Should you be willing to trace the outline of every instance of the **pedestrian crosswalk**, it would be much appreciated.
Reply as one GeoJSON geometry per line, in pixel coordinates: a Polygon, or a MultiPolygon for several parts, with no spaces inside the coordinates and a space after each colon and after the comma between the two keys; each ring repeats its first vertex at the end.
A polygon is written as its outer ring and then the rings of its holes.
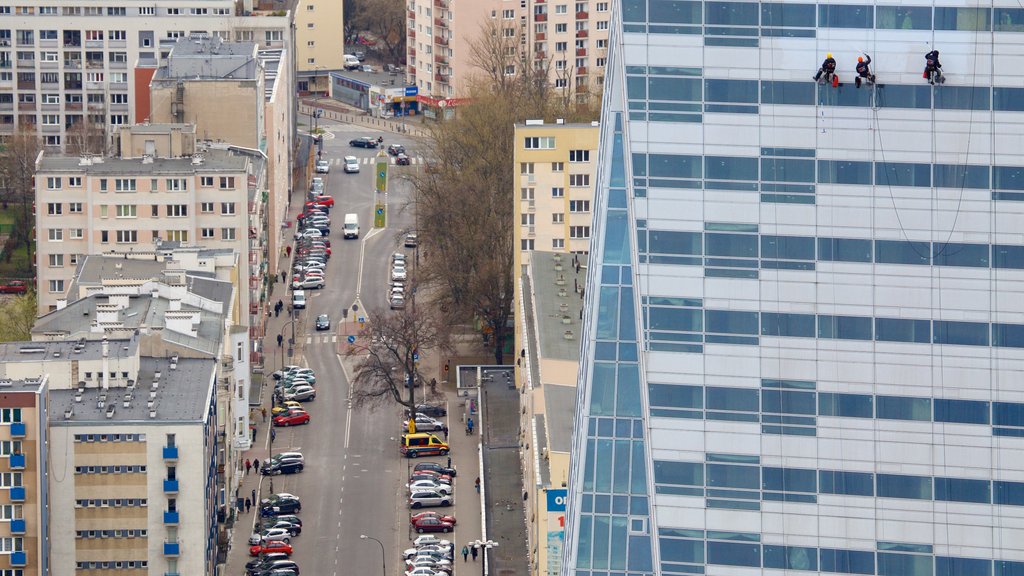
{"type": "Polygon", "coordinates": [[[338,335],[310,335],[306,337],[306,344],[319,344],[338,343],[338,335]]]}
{"type": "MultiPolygon", "coordinates": [[[[374,165],[378,159],[375,157],[358,158],[360,165],[374,165]]],[[[424,158],[416,156],[418,157],[409,157],[410,165],[418,165],[424,163],[424,158]]],[[[342,166],[344,162],[343,158],[335,158],[330,160],[331,166],[342,166]]],[[[388,155],[388,160],[390,164],[395,165],[397,158],[388,155]]]]}

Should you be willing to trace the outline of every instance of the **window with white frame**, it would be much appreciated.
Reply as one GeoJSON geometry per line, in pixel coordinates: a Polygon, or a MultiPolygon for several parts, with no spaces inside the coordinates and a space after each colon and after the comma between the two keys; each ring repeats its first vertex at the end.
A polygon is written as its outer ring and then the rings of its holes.
{"type": "Polygon", "coordinates": [[[524,140],[524,145],[526,149],[555,149],[555,137],[526,137],[524,140]]]}
{"type": "Polygon", "coordinates": [[[82,185],[82,178],[77,176],[67,178],[69,187],[76,188],[80,188],[82,185]]]}
{"type": "Polygon", "coordinates": [[[118,230],[116,233],[116,242],[123,244],[130,244],[138,242],[138,230],[118,230]]]}
{"type": "Polygon", "coordinates": [[[570,200],[570,213],[583,213],[590,212],[591,200],[570,200]]]}
{"type": "MultiPolygon", "coordinates": [[[[64,254],[48,254],[48,263],[51,268],[64,266],[64,254]]],[[[2,448],[2,443],[0,443],[0,448],[2,448]]]]}
{"type": "Polygon", "coordinates": [[[531,251],[535,249],[535,239],[521,239],[521,251],[531,251]]]}
{"type": "Polygon", "coordinates": [[[213,187],[215,182],[214,177],[210,176],[201,176],[200,179],[200,185],[203,187],[213,187]]]}
{"type": "Polygon", "coordinates": [[[570,226],[570,238],[575,239],[585,239],[590,237],[590,226],[570,226]]]}
{"type": "Polygon", "coordinates": [[[60,190],[62,187],[62,177],[47,177],[47,190],[60,190]]]}
{"type": "Polygon", "coordinates": [[[48,240],[54,242],[59,242],[63,240],[63,229],[59,229],[49,228],[48,231],[48,240]]]}
{"type": "Polygon", "coordinates": [[[534,174],[534,163],[521,163],[520,166],[521,170],[521,174],[525,175],[529,174],[530,175],[534,174]]]}
{"type": "Polygon", "coordinates": [[[570,174],[569,181],[570,187],[585,187],[589,186],[590,182],[590,174],[570,174]]]}
{"type": "Polygon", "coordinates": [[[200,205],[201,213],[213,213],[215,208],[213,202],[202,202],[200,205]]]}
{"type": "Polygon", "coordinates": [[[564,163],[562,162],[554,162],[551,164],[551,168],[552,172],[559,173],[564,171],[564,163]]]}
{"type": "Polygon", "coordinates": [[[47,215],[62,215],[62,203],[47,203],[47,215]]]}
{"type": "Polygon", "coordinates": [[[227,241],[231,241],[236,240],[236,228],[221,228],[221,239],[227,241]]]}
{"type": "Polygon", "coordinates": [[[597,2],[595,5],[595,10],[598,12],[608,12],[609,8],[609,3],[607,2],[597,2]]]}
{"type": "Polygon", "coordinates": [[[590,161],[590,150],[570,150],[569,155],[569,159],[571,163],[584,163],[590,161]]]}
{"type": "Polygon", "coordinates": [[[51,279],[48,283],[48,291],[51,293],[64,293],[64,279],[51,279]]]}
{"type": "Polygon", "coordinates": [[[551,194],[552,198],[563,198],[565,193],[563,187],[552,187],[551,194]]]}
{"type": "Polygon", "coordinates": [[[567,4],[559,4],[555,6],[555,14],[567,14],[567,4]]]}
{"type": "Polygon", "coordinates": [[[188,217],[188,205],[184,204],[174,204],[172,205],[168,205],[166,209],[166,213],[168,217],[188,217]]]}
{"type": "Polygon", "coordinates": [[[73,228],[69,230],[69,235],[70,239],[75,240],[79,240],[84,239],[84,230],[80,228],[73,228]]]}
{"type": "Polygon", "coordinates": [[[552,213],[552,224],[560,224],[564,223],[564,213],[552,213]]]}
{"type": "Polygon", "coordinates": [[[521,190],[521,200],[534,200],[535,196],[535,189],[531,187],[522,187],[521,190]]]}
{"type": "Polygon", "coordinates": [[[555,32],[558,33],[563,33],[567,32],[567,24],[565,23],[556,23],[555,26],[555,32]]]}
{"type": "Polygon", "coordinates": [[[168,230],[166,233],[167,240],[174,242],[188,242],[188,230],[168,230]]]}
{"type": "Polygon", "coordinates": [[[79,214],[83,213],[83,203],[79,202],[72,202],[68,204],[69,209],[68,212],[72,214],[79,214]]]}
{"type": "Polygon", "coordinates": [[[201,228],[201,238],[206,239],[213,239],[215,236],[215,228],[201,228]]]}
{"type": "Polygon", "coordinates": [[[220,177],[220,181],[219,188],[222,189],[235,189],[235,177],[220,177]]]}
{"type": "Polygon", "coordinates": [[[116,218],[137,218],[137,205],[116,205],[116,218]]]}
{"type": "Polygon", "coordinates": [[[132,178],[119,178],[115,180],[115,192],[136,192],[136,179],[132,178]]]}
{"type": "Polygon", "coordinates": [[[600,31],[601,30],[608,30],[609,26],[609,22],[606,20],[602,20],[604,21],[598,21],[596,24],[596,29],[600,31]]]}
{"type": "Polygon", "coordinates": [[[221,202],[221,215],[236,215],[236,204],[233,202],[221,202]]]}
{"type": "Polygon", "coordinates": [[[552,241],[552,249],[557,250],[564,249],[564,238],[553,238],[552,241]]]}
{"type": "Polygon", "coordinates": [[[535,226],[535,214],[531,213],[525,213],[521,215],[521,226],[535,226]]]}

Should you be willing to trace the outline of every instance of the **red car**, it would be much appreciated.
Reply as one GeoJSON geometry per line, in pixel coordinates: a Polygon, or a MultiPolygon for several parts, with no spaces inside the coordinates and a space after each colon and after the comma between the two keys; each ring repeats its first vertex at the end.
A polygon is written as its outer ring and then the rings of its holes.
{"type": "Polygon", "coordinates": [[[290,544],[280,541],[268,541],[260,545],[254,545],[250,547],[249,554],[254,557],[261,554],[280,553],[290,556],[293,552],[293,548],[290,544]]]}
{"type": "Polygon", "coordinates": [[[410,522],[417,533],[434,532],[441,532],[446,533],[454,530],[454,524],[443,520],[437,516],[430,515],[428,516],[416,517],[410,518],[410,522]]]}
{"type": "Polygon", "coordinates": [[[422,518],[433,517],[452,524],[454,525],[458,522],[455,517],[450,515],[446,515],[435,511],[425,511],[412,515],[409,522],[413,523],[417,520],[422,518]]]}
{"type": "Polygon", "coordinates": [[[307,209],[319,206],[330,208],[334,206],[335,202],[332,196],[321,196],[314,200],[306,203],[305,208],[307,209]]]}
{"type": "Polygon", "coordinates": [[[8,281],[0,285],[0,294],[25,294],[27,291],[27,286],[25,282],[16,280],[8,281]]]}
{"type": "Polygon", "coordinates": [[[310,417],[308,413],[304,411],[296,411],[298,410],[277,416],[273,418],[273,424],[276,426],[289,426],[307,424],[310,422],[310,417]]]}

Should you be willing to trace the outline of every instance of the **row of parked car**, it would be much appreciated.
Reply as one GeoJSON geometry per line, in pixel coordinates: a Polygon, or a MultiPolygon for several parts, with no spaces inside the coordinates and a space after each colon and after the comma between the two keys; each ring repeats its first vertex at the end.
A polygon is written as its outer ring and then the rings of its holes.
{"type": "MultiPolygon", "coordinates": [[[[451,574],[454,555],[454,544],[447,540],[441,539],[433,535],[423,534],[415,539],[412,547],[402,551],[402,558],[406,565],[405,576],[445,576],[451,574]]],[[[451,518],[453,525],[455,518],[451,518]]]]}
{"type": "MultiPolygon", "coordinates": [[[[405,576],[447,576],[451,574],[454,554],[454,545],[450,542],[426,534],[454,532],[457,522],[454,516],[435,511],[414,512],[410,517],[410,527],[419,535],[414,541],[414,546],[403,551],[402,556],[406,566],[405,576]]],[[[411,470],[408,487],[410,491],[409,504],[411,508],[416,509],[433,506],[451,506],[454,495],[454,483],[457,473],[456,469],[434,462],[419,462],[411,470]]]]}
{"type": "Polygon", "coordinates": [[[253,533],[249,540],[250,547],[249,552],[254,558],[246,564],[246,576],[300,576],[299,565],[290,558],[294,550],[292,543],[293,539],[302,533],[302,522],[298,515],[302,507],[299,497],[288,493],[278,493],[260,501],[258,531],[253,533]]]}
{"type": "Polygon", "coordinates": [[[287,402],[297,402],[314,401],[316,397],[316,379],[315,374],[311,369],[297,366],[287,366],[283,370],[274,372],[275,384],[275,396],[285,407],[287,402]]]}

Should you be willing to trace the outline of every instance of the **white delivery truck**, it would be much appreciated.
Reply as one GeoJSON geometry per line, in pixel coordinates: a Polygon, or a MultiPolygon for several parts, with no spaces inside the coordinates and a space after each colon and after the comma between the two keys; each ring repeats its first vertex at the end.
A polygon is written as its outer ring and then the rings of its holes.
{"type": "Polygon", "coordinates": [[[361,67],[361,63],[358,58],[354,55],[350,54],[344,54],[344,68],[347,70],[356,70],[361,67]]]}
{"type": "Polygon", "coordinates": [[[343,231],[344,239],[357,238],[359,237],[359,224],[358,215],[354,213],[345,214],[343,231]]]}

